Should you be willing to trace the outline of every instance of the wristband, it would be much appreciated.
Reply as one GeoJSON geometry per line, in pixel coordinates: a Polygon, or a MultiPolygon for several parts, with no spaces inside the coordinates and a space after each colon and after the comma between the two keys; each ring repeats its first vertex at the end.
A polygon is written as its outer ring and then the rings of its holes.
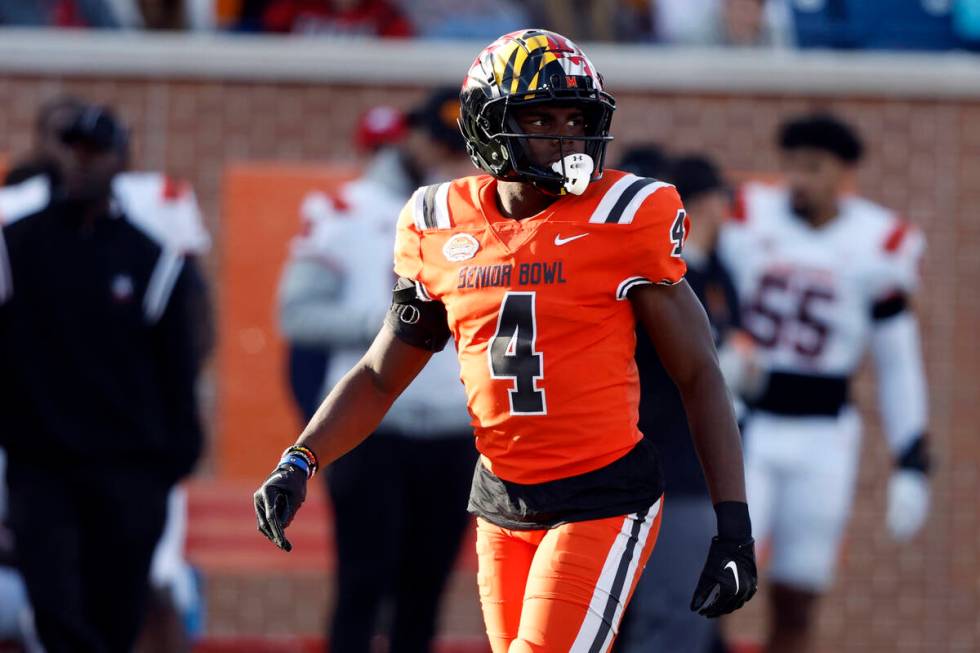
{"type": "Polygon", "coordinates": [[[925,435],[916,438],[909,444],[895,462],[896,467],[900,469],[905,469],[916,470],[926,474],[930,472],[931,461],[925,435]]]}
{"type": "Polygon", "coordinates": [[[286,453],[281,459],[279,465],[288,464],[294,465],[304,472],[307,477],[308,478],[312,477],[311,469],[308,462],[305,457],[295,453],[286,453]]]}
{"type": "Polygon", "coordinates": [[[722,539],[743,541],[751,537],[751,523],[747,503],[735,501],[724,501],[714,505],[716,515],[718,537],[722,539]]]}
{"type": "Polygon", "coordinates": [[[281,462],[289,462],[286,458],[293,457],[301,458],[306,464],[301,467],[307,474],[310,479],[317,473],[319,467],[317,458],[313,451],[306,447],[299,445],[294,445],[284,450],[281,462]]]}

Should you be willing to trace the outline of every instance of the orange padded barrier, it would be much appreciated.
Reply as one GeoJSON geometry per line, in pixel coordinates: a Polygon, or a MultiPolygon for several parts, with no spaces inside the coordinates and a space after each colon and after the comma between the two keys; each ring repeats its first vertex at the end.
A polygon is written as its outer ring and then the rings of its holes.
{"type": "Polygon", "coordinates": [[[355,176],[355,170],[349,167],[243,163],[227,166],[223,180],[221,228],[215,239],[219,245],[218,316],[219,333],[217,378],[216,472],[219,477],[257,480],[269,472],[282,450],[294,440],[301,425],[287,386],[285,346],[278,332],[276,316],[276,290],[290,241],[300,228],[299,208],[305,195],[314,189],[330,193],[355,176]]]}

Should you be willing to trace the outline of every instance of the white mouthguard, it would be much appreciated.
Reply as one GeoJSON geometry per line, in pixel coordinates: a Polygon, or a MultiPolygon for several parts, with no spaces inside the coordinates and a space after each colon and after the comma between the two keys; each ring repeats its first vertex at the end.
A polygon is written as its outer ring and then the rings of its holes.
{"type": "Polygon", "coordinates": [[[566,191],[572,194],[581,195],[586,189],[590,181],[594,166],[592,158],[586,154],[571,154],[552,164],[551,169],[559,174],[564,174],[563,184],[566,191]]]}

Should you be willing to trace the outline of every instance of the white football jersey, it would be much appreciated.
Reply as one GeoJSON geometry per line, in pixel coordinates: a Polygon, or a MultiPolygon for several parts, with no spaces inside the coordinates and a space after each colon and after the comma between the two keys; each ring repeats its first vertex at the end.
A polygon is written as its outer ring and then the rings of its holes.
{"type": "MultiPolygon", "coordinates": [[[[405,197],[369,178],[362,178],[344,185],[335,199],[318,192],[309,193],[300,211],[305,227],[303,234],[292,242],[291,258],[315,261],[341,275],[343,283],[335,309],[348,315],[374,313],[371,325],[379,329],[391,303],[392,289],[397,278],[392,270],[396,218],[404,205],[405,197]]],[[[443,351],[435,353],[426,366],[399,397],[383,419],[382,426],[398,430],[410,437],[470,434],[470,417],[466,409],[466,395],[459,378],[459,367],[454,346],[450,343],[443,351]]],[[[326,382],[326,389],[333,387],[362,357],[366,347],[333,347],[326,382]]]]}
{"type": "Polygon", "coordinates": [[[862,359],[871,334],[873,305],[897,293],[911,293],[917,284],[918,261],[925,243],[921,232],[901,221],[890,211],[864,199],[852,196],[842,198],[838,217],[816,229],[792,212],[787,188],[755,183],[744,186],[737,216],[722,230],[718,251],[732,275],[741,302],[744,326],[757,340],[762,365],[770,371],[812,375],[850,376],[862,359]]]}
{"type": "Polygon", "coordinates": [[[130,221],[158,242],[183,254],[205,254],[210,250],[211,238],[205,226],[194,191],[188,183],[175,180],[157,172],[128,172],[116,176],[113,180],[113,197],[130,221]]]}

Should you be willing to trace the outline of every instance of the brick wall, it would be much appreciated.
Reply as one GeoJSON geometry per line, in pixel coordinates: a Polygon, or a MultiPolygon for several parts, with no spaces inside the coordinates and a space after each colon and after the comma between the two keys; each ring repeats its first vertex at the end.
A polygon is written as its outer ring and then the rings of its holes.
{"type": "MultiPolygon", "coordinates": [[[[869,156],[859,178],[862,193],[898,210],[924,229],[929,241],[920,306],[931,395],[932,427],[938,458],[933,510],[926,533],[902,548],[890,542],[883,527],[884,481],[888,466],[876,418],[869,414],[859,494],[840,577],[820,611],[820,651],[980,651],[980,525],[978,515],[980,446],[975,425],[980,421],[980,361],[975,329],[980,320],[980,223],[975,214],[980,204],[980,102],[881,99],[873,97],[823,98],[637,93],[620,94],[612,161],[623,143],[655,140],[682,151],[707,150],[732,170],[773,171],[772,131],[782,116],[804,109],[827,105],[857,124],[868,142],[869,156]]],[[[220,256],[219,190],[223,164],[235,160],[353,160],[348,140],[357,113],[378,102],[406,104],[421,96],[422,90],[329,85],[228,83],[167,80],[52,78],[0,76],[0,152],[18,153],[27,149],[34,111],[40,101],[58,92],[70,92],[115,105],[133,126],[137,167],[163,170],[193,181],[217,241],[215,257],[220,256]]],[[[263,586],[262,580],[215,586],[213,623],[249,625],[232,614],[240,608],[254,615],[255,603],[241,588],[263,586]]],[[[757,601],[728,626],[743,635],[758,635],[764,600],[757,601]]],[[[858,385],[859,403],[866,408],[873,405],[873,388],[865,378],[858,385]]],[[[316,603],[329,600],[314,588],[303,586],[300,593],[316,603]]],[[[459,605],[475,607],[475,592],[459,605]]],[[[317,628],[307,615],[301,628],[317,628]]],[[[476,616],[462,621],[475,629],[476,616]]]]}

